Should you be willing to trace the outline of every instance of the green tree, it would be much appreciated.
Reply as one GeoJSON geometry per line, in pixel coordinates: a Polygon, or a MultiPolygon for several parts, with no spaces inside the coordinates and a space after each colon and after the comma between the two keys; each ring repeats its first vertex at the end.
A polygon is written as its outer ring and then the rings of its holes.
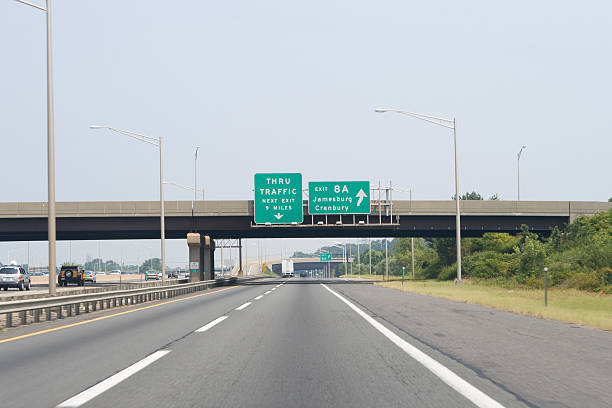
{"type": "Polygon", "coordinates": [[[608,200],[608,202],[612,202],[612,198],[611,196],[608,200]]]}
{"type": "Polygon", "coordinates": [[[144,273],[149,270],[160,271],[161,271],[161,259],[159,258],[151,258],[149,259],[144,261],[139,268],[139,273],[144,273]]]}

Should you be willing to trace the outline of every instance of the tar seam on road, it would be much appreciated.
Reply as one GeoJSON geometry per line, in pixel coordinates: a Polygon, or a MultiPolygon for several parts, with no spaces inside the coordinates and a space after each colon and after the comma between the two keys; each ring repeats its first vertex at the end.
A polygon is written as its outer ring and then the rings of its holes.
{"type": "Polygon", "coordinates": [[[69,399],[58,405],[57,408],[74,408],[82,405],[111,388],[137,372],[143,369],[157,360],[170,352],[170,350],[159,350],[119,372],[69,399]]]}
{"type": "Polygon", "coordinates": [[[12,341],[52,332],[89,323],[101,320],[126,314],[138,311],[140,311],[167,304],[186,300],[217,293],[238,287],[237,285],[212,292],[200,294],[156,304],[134,309],[129,310],[99,317],[58,327],[42,330],[40,331],[0,340],[0,344],[12,341]]]}
{"type": "Polygon", "coordinates": [[[324,284],[320,284],[327,290],[347,305],[371,325],[410,356],[430,371],[453,389],[465,397],[477,406],[483,408],[503,408],[505,407],[460,377],[449,369],[407,342],[343,297],[324,284]]]}
{"type": "Polygon", "coordinates": [[[244,309],[250,305],[251,305],[251,302],[247,302],[245,303],[240,306],[234,309],[237,311],[243,310],[244,309]]]}
{"type": "Polygon", "coordinates": [[[197,332],[203,332],[208,330],[216,325],[220,323],[224,320],[228,318],[228,316],[224,315],[212,321],[200,328],[194,331],[197,332]]]}

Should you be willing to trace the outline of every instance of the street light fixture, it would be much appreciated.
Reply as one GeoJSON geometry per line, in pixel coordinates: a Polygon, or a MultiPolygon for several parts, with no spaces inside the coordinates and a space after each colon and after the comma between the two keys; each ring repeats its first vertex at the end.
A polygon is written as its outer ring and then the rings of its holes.
{"type": "Polygon", "coordinates": [[[24,0],[15,0],[17,1],[45,12],[46,16],[47,76],[47,143],[48,177],[48,220],[49,280],[49,295],[55,296],[56,292],[56,213],[55,190],[54,138],[54,117],[52,63],[51,21],[51,0],[46,0],[46,8],[24,0]]]}
{"type": "Polygon", "coordinates": [[[528,146],[524,145],[523,144],[520,150],[517,155],[517,200],[520,201],[520,159],[523,151],[528,146]]]}
{"type": "Polygon", "coordinates": [[[459,193],[458,180],[458,165],[457,142],[456,121],[455,117],[451,120],[424,114],[417,113],[394,109],[375,109],[375,112],[380,113],[393,112],[406,115],[440,126],[453,130],[454,142],[455,168],[455,182],[456,220],[456,238],[457,260],[457,284],[462,284],[461,269],[461,238],[460,215],[459,193]]]}
{"type": "Polygon", "coordinates": [[[160,156],[160,176],[159,180],[160,184],[160,207],[161,251],[161,260],[162,282],[164,284],[166,279],[165,266],[165,219],[164,204],[163,160],[162,137],[152,137],[125,130],[115,128],[108,126],[90,125],[90,129],[107,129],[111,131],[125,135],[132,138],[152,145],[159,148],[160,156]]]}

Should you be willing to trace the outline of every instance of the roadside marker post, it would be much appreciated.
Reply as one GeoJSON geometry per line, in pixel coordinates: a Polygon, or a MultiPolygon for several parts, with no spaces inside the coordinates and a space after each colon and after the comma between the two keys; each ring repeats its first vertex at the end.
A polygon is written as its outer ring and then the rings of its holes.
{"type": "Polygon", "coordinates": [[[547,307],[548,301],[548,269],[546,266],[544,269],[544,281],[545,299],[545,307],[547,307]]]}
{"type": "Polygon", "coordinates": [[[402,286],[404,283],[404,279],[406,268],[404,267],[402,267],[402,286]]]}

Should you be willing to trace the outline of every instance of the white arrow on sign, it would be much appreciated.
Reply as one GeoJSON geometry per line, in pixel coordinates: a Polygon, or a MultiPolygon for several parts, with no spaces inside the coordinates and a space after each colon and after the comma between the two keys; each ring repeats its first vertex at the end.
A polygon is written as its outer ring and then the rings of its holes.
{"type": "Polygon", "coordinates": [[[360,205],[365,197],[367,197],[366,193],[362,190],[364,189],[360,189],[356,196],[358,199],[357,206],[361,206],[360,205]]]}
{"type": "Polygon", "coordinates": [[[279,221],[283,216],[283,215],[279,213],[275,214],[274,213],[274,217],[276,217],[279,221]]]}

